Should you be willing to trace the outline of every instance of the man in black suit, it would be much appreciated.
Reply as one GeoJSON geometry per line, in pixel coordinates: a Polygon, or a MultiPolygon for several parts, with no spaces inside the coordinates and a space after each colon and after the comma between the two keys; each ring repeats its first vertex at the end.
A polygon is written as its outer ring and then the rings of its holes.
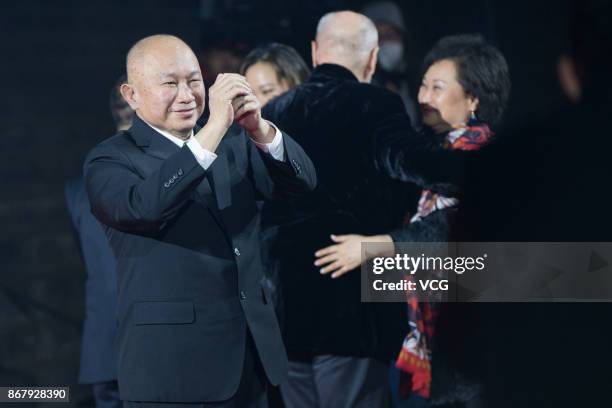
{"type": "MultiPolygon", "coordinates": [[[[76,239],[87,273],[85,300],[86,312],[82,335],[79,380],[83,384],[91,384],[96,408],[117,408],[121,406],[118,392],[117,375],[116,319],[117,303],[117,282],[116,263],[102,226],[91,212],[91,207],[85,189],[83,177],[79,176],[67,180],[65,187],[65,197],[76,239]]],[[[123,75],[112,88],[110,100],[110,108],[117,131],[126,130],[132,125],[133,111],[121,96],[120,87],[127,79],[123,75]]]]}
{"type": "Polygon", "coordinates": [[[209,120],[200,130],[195,123],[203,111],[205,90],[199,65],[191,49],[181,39],[166,35],[155,35],[136,42],[127,55],[128,83],[123,85],[121,93],[136,113],[133,126],[96,146],[90,153],[85,164],[86,186],[94,214],[106,227],[106,232],[118,262],[119,389],[126,406],[198,406],[216,406],[241,407],[264,403],[266,383],[277,385],[286,375],[286,357],[269,294],[261,284],[263,276],[258,240],[259,218],[255,202],[256,197],[293,197],[314,189],[315,173],[309,158],[292,139],[261,118],[260,105],[244,78],[235,74],[221,74],[209,91],[209,120]],[[230,127],[234,121],[245,130],[230,127]]]}
{"type": "Polygon", "coordinates": [[[315,193],[288,206],[269,205],[264,211],[265,225],[278,226],[278,238],[271,248],[271,256],[279,259],[283,317],[282,325],[290,359],[289,381],[280,388],[288,407],[378,407],[387,405],[388,359],[396,357],[407,329],[404,304],[377,305],[360,303],[360,277],[358,273],[347,274],[336,280],[321,274],[315,262],[315,251],[330,244],[330,233],[356,233],[375,235],[400,226],[407,209],[417,205],[413,187],[405,182],[444,181],[462,161],[455,153],[431,149],[436,142],[413,131],[410,118],[399,96],[384,88],[368,84],[375,70],[378,50],[376,28],[370,20],[359,14],[345,11],[326,14],[321,19],[312,45],[313,73],[308,81],[269,102],[264,109],[264,117],[280,124],[298,139],[317,167],[319,184],[315,193]]]}

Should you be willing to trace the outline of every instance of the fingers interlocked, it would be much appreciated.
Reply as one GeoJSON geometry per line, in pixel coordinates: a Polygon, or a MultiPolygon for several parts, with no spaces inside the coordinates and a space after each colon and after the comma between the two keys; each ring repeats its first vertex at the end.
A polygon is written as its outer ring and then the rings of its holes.
{"type": "Polygon", "coordinates": [[[229,102],[233,101],[236,97],[254,93],[253,92],[250,86],[244,77],[238,74],[219,74],[214,84],[210,89],[210,98],[215,98],[229,102]]]}

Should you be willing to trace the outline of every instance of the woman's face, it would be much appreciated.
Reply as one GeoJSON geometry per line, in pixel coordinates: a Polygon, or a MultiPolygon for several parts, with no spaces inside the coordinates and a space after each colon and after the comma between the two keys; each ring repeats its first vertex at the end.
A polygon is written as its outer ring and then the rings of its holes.
{"type": "Polygon", "coordinates": [[[422,80],[418,95],[418,100],[422,114],[423,123],[437,133],[441,133],[450,130],[453,126],[467,123],[471,110],[476,110],[478,103],[477,98],[466,95],[463,88],[457,80],[457,73],[455,63],[451,60],[445,59],[436,62],[429,67],[422,80]]]}
{"type": "Polygon", "coordinates": [[[266,62],[258,62],[247,69],[245,73],[245,77],[253,89],[256,96],[259,100],[263,107],[266,103],[271,99],[285,92],[289,89],[287,82],[284,80],[279,81],[278,76],[272,65],[266,62]]]}

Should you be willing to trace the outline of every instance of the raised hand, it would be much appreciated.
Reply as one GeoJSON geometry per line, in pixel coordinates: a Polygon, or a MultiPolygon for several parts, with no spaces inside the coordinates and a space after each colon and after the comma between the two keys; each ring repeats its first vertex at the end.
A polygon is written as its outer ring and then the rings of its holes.
{"type": "Polygon", "coordinates": [[[216,79],[214,84],[209,88],[209,104],[210,116],[208,121],[204,127],[195,135],[195,138],[203,148],[211,152],[215,152],[219,144],[234,120],[235,117],[234,108],[231,102],[238,97],[252,93],[250,87],[244,78],[237,74],[219,74],[216,79]]]}
{"type": "Polygon", "coordinates": [[[235,122],[249,133],[252,139],[261,143],[270,143],[273,139],[275,132],[273,128],[261,117],[261,104],[253,92],[251,91],[249,94],[237,96],[232,102],[232,105],[234,109],[235,122]]]}
{"type": "Polygon", "coordinates": [[[239,96],[233,100],[232,104],[234,108],[235,121],[248,132],[254,132],[260,129],[259,128],[261,119],[261,104],[255,95],[252,93],[247,95],[239,96]]]}
{"type": "Polygon", "coordinates": [[[238,74],[219,74],[214,83],[209,90],[209,106],[210,114],[209,121],[220,126],[225,130],[230,127],[236,116],[235,109],[232,102],[237,98],[252,94],[251,88],[245,78],[238,74]]]}

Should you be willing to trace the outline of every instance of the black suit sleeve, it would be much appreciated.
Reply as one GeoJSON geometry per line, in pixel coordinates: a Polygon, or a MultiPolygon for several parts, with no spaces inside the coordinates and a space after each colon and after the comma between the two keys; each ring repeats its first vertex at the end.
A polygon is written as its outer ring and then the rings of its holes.
{"type": "Polygon", "coordinates": [[[412,128],[410,118],[405,112],[399,99],[400,105],[388,104],[386,113],[382,113],[375,127],[373,138],[373,148],[375,159],[375,165],[380,172],[393,179],[414,183],[422,187],[430,186],[436,183],[459,184],[463,178],[464,169],[470,156],[470,152],[455,150],[442,149],[439,145],[439,141],[434,136],[416,131],[412,128]],[[389,110],[396,113],[389,114],[389,110]]]}
{"type": "Polygon", "coordinates": [[[120,231],[141,233],[158,231],[169,222],[189,199],[192,192],[205,176],[206,172],[196,160],[189,148],[185,146],[162,162],[161,166],[146,177],[141,177],[126,155],[112,144],[102,144],[94,148],[87,157],[84,167],[86,186],[93,213],[102,223],[120,231]]]}
{"type": "Polygon", "coordinates": [[[283,133],[284,152],[285,156],[283,161],[276,160],[256,147],[254,143],[249,142],[250,170],[254,185],[259,198],[268,199],[281,199],[294,198],[311,191],[316,188],[316,172],[313,163],[301,147],[290,137],[285,133],[283,133]]]}

